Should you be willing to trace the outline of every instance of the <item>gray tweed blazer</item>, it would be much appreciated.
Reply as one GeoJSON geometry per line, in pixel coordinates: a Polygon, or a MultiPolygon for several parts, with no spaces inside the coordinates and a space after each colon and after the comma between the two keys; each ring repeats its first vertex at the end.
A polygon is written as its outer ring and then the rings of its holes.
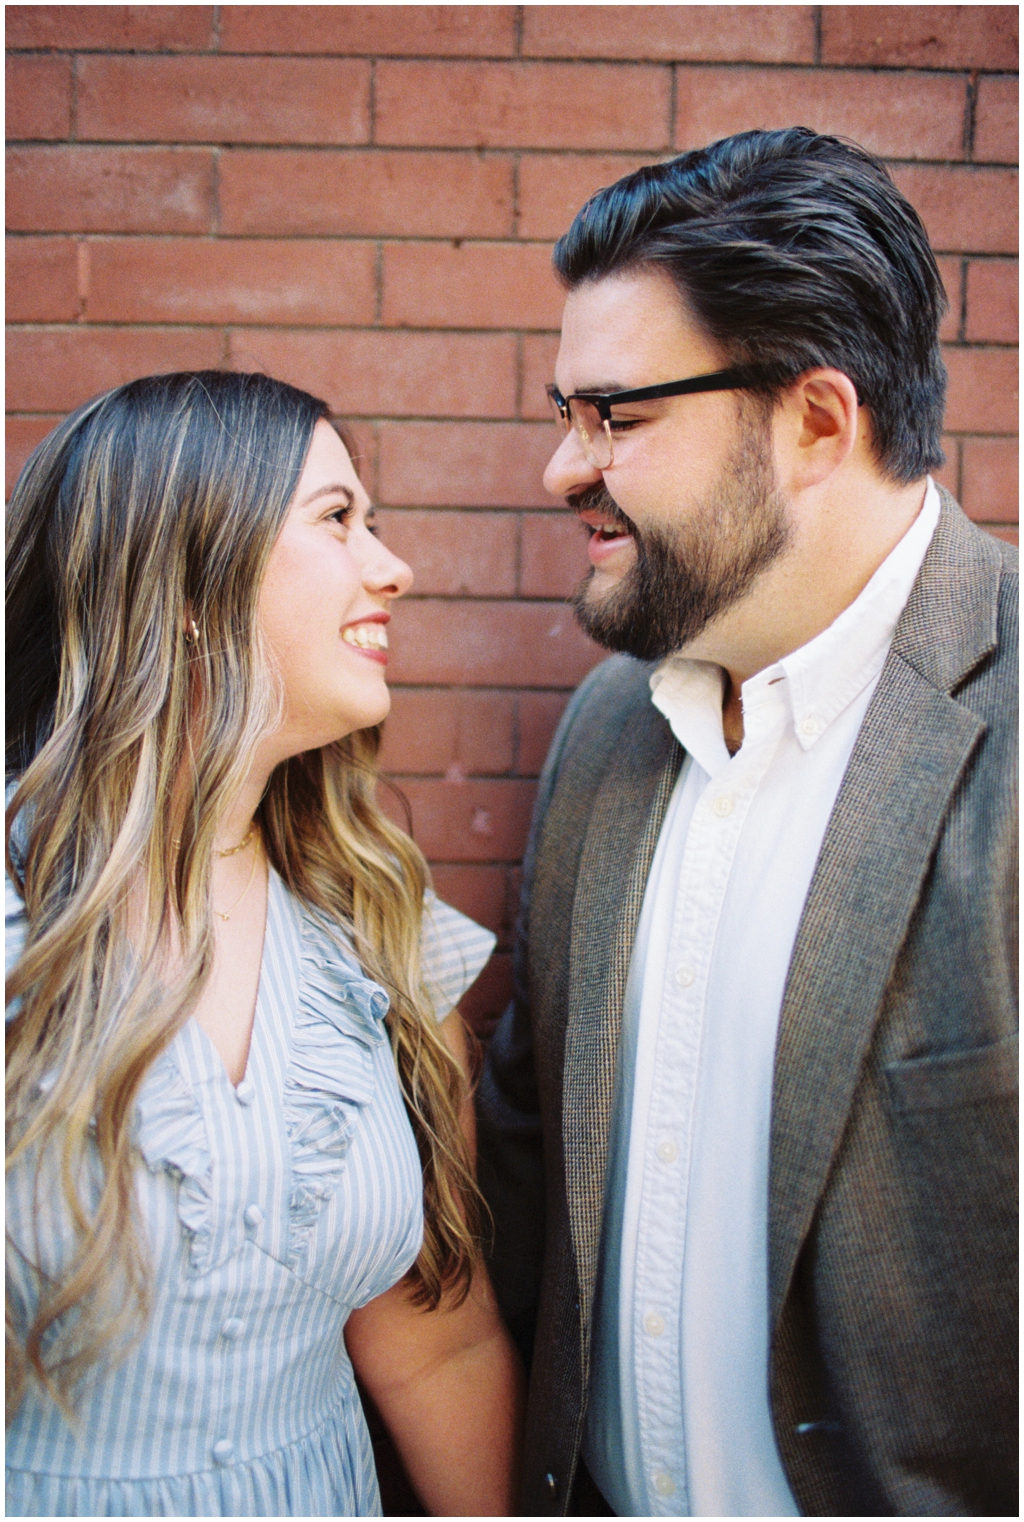
{"type": "MultiPolygon", "coordinates": [[[[1016,1515],[1016,554],[975,528],[945,492],[939,525],[898,628],[827,829],[796,938],[783,1003],[775,1058],[769,1178],[770,1399],[779,1453],[804,1514],[1016,1515]]],[[[505,1315],[525,1345],[536,1324],[523,1496],[527,1515],[570,1511],[587,1397],[592,1309],[616,1056],[628,961],[651,859],[682,753],[649,697],[647,665],[617,656],[593,672],[568,707],[543,775],[526,869],[513,1001],[492,1041],[479,1093],[481,1177],[496,1223],[492,1267],[505,1315]]]]}

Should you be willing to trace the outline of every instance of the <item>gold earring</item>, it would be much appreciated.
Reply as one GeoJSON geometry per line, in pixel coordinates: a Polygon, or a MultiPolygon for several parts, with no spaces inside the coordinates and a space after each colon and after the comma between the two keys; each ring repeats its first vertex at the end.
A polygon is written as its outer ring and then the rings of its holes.
{"type": "Polygon", "coordinates": [[[199,642],[199,629],[194,619],[191,619],[188,625],[184,632],[184,638],[186,643],[191,646],[198,646],[199,642]]]}

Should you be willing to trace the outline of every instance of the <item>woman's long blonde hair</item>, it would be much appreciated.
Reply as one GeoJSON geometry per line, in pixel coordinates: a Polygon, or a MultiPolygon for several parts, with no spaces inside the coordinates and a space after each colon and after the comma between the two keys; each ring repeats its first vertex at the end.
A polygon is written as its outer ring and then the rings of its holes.
{"type": "MultiPolygon", "coordinates": [[[[7,1039],[7,1164],[35,1169],[37,1245],[58,1229],[68,1237],[58,1269],[8,1236],[8,1409],[16,1409],[30,1370],[70,1410],[77,1378],[102,1356],[116,1357],[143,1325],[149,1302],[146,1243],[135,1200],[134,1107],[145,1073],[188,1017],[212,965],[211,866],[216,823],[246,775],[255,744],[277,718],[279,695],[262,659],[256,608],[261,580],[325,403],[265,376],[214,371],[149,377],[115,389],[80,408],[43,441],[25,467],[11,498],[7,564],[8,776],[17,780],[7,811],[7,866],[28,912],[25,949],[8,982],[7,1002],[18,1001],[7,1039]],[[167,946],[174,945],[181,972],[167,978],[167,946]],[[34,1294],[11,1292],[27,1275],[34,1294]],[[183,638],[194,619],[201,640],[183,638]]],[[[425,1238],[412,1278],[421,1305],[465,1295],[477,1260],[478,1199],[458,1117],[467,1086],[438,1034],[420,977],[419,938],[428,867],[415,845],[375,805],[376,729],[285,761],[274,773],[258,815],[270,860],[293,892],[349,932],[365,971],[390,992],[390,1037],[424,1172],[425,1238]]]]}

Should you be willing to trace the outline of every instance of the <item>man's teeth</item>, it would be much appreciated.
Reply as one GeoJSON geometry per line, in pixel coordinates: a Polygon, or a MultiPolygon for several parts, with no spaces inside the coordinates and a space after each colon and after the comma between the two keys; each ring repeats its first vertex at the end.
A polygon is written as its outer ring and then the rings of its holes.
{"type": "Polygon", "coordinates": [[[628,530],[621,526],[615,525],[604,525],[596,531],[599,537],[605,539],[610,539],[624,537],[628,537],[628,530]]]}
{"type": "Polygon", "coordinates": [[[388,638],[386,629],[379,623],[351,625],[342,630],[342,637],[344,641],[359,648],[388,649],[388,638]]]}

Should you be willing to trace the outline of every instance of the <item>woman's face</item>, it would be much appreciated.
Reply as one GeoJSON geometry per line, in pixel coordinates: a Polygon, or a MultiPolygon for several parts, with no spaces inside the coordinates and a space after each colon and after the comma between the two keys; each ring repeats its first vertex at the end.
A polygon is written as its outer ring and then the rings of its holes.
{"type": "Polygon", "coordinates": [[[283,693],[283,717],[271,743],[277,759],[322,746],[384,719],[391,701],[385,680],[390,603],[409,589],[413,576],[408,566],[385,548],[372,531],[372,508],[343,443],[327,422],[319,421],[314,431],[309,452],[280,534],[271,551],[259,599],[259,618],[265,646],[283,693]]]}

